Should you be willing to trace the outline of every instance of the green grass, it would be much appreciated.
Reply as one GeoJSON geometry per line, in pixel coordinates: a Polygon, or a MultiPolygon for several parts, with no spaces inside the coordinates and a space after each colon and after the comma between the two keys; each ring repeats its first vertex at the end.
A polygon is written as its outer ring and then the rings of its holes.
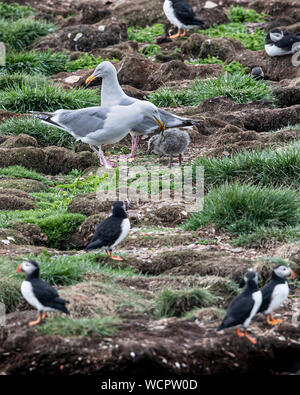
{"type": "Polygon", "coordinates": [[[32,260],[36,260],[39,264],[41,278],[53,286],[62,286],[60,285],[69,286],[75,284],[83,280],[86,273],[97,273],[101,270],[100,265],[97,261],[97,253],[74,255],[57,255],[51,256],[46,251],[37,256],[31,255],[26,256],[19,259],[20,263],[25,259],[32,260]]]}
{"type": "Polygon", "coordinates": [[[287,227],[283,228],[273,227],[257,227],[254,232],[246,234],[242,234],[235,238],[231,240],[231,244],[237,246],[241,246],[249,248],[259,248],[263,247],[267,248],[272,246],[279,242],[281,243],[294,242],[299,242],[300,238],[300,227],[299,225],[295,227],[287,227]]]}
{"type": "Polygon", "coordinates": [[[251,50],[260,50],[264,49],[265,39],[266,34],[264,30],[260,30],[256,27],[253,33],[249,33],[247,29],[247,25],[244,25],[240,22],[231,22],[231,23],[220,25],[215,25],[207,29],[199,31],[200,33],[209,38],[222,37],[230,37],[235,39],[239,41],[247,48],[251,50]]]}
{"type": "Polygon", "coordinates": [[[162,88],[148,95],[148,98],[151,102],[160,107],[165,107],[169,106],[173,107],[186,105],[195,106],[205,100],[218,96],[228,97],[238,103],[245,103],[250,101],[263,99],[270,100],[274,100],[269,87],[264,81],[254,79],[249,75],[241,71],[231,74],[227,73],[218,75],[214,78],[208,78],[204,81],[197,79],[189,88],[184,90],[174,91],[168,88],[162,88]]]}
{"type": "Polygon", "coordinates": [[[206,58],[201,58],[191,61],[186,61],[187,64],[201,65],[202,64],[221,64],[225,71],[226,71],[230,73],[240,72],[245,73],[247,69],[250,69],[247,67],[243,67],[241,63],[237,61],[231,61],[231,62],[227,64],[217,57],[208,55],[208,57],[206,58]]]}
{"type": "Polygon", "coordinates": [[[75,109],[92,106],[99,105],[99,94],[92,90],[79,89],[74,89],[67,91],[60,86],[39,75],[37,76],[29,76],[22,74],[15,74],[6,79],[6,76],[0,76],[0,90],[0,108],[5,110],[23,113],[30,111],[54,111],[61,108],[68,109],[75,109]]]}
{"type": "Polygon", "coordinates": [[[46,234],[48,238],[46,243],[48,247],[57,248],[62,241],[84,221],[85,217],[84,215],[67,213],[65,209],[59,210],[31,210],[1,211],[0,216],[0,228],[6,228],[11,227],[14,222],[22,222],[35,224],[39,226],[44,234],[46,234]]]}
{"type": "Polygon", "coordinates": [[[156,316],[161,317],[179,317],[183,316],[186,312],[191,310],[195,308],[206,307],[212,306],[216,301],[216,297],[206,290],[201,288],[193,288],[191,289],[184,289],[176,291],[170,289],[166,289],[161,292],[155,304],[155,312],[156,316]]]}
{"type": "Polygon", "coordinates": [[[14,21],[22,18],[36,14],[35,10],[29,6],[20,6],[19,4],[15,3],[8,4],[1,2],[0,3],[0,18],[12,20],[14,21]]]}
{"type": "Polygon", "coordinates": [[[73,137],[66,132],[54,127],[48,126],[44,124],[38,119],[32,116],[27,117],[17,118],[12,118],[0,124],[0,135],[13,136],[18,135],[24,133],[33,137],[37,140],[39,145],[43,147],[50,146],[55,146],[64,147],[72,150],[76,142],[73,137]]]}
{"type": "Polygon", "coordinates": [[[91,54],[85,53],[84,55],[75,60],[70,60],[66,63],[65,67],[65,71],[70,72],[75,71],[81,69],[88,69],[96,67],[96,66],[104,61],[110,60],[114,61],[119,62],[120,60],[116,58],[108,59],[104,59],[100,56],[96,58],[95,56],[91,54]]]}
{"type": "Polygon", "coordinates": [[[16,166],[11,166],[3,168],[0,168],[0,176],[5,176],[9,177],[31,179],[36,180],[48,185],[51,185],[52,183],[40,174],[38,173],[34,170],[29,170],[21,166],[15,165],[16,166]]]}
{"type": "Polygon", "coordinates": [[[66,63],[69,61],[69,57],[67,54],[60,52],[53,52],[49,50],[47,51],[38,51],[14,52],[8,52],[6,56],[6,63],[4,67],[0,67],[0,72],[11,73],[19,73],[36,74],[51,75],[59,72],[65,70],[66,63]]]}
{"type": "Polygon", "coordinates": [[[226,183],[218,187],[212,188],[206,196],[204,204],[203,210],[193,215],[184,226],[185,229],[195,230],[203,226],[210,224],[214,224],[223,229],[235,234],[244,233],[250,233],[254,231],[259,227],[273,227],[284,228],[288,226],[296,227],[299,223],[300,217],[300,201],[297,193],[290,189],[276,189],[268,187],[262,187],[244,184],[234,183],[230,184],[226,183]]]}
{"type": "Polygon", "coordinates": [[[99,317],[90,318],[86,318],[74,319],[67,317],[58,317],[58,316],[51,319],[47,319],[43,325],[37,326],[39,332],[44,335],[53,335],[66,337],[79,336],[85,337],[95,335],[103,337],[110,336],[116,334],[118,326],[121,324],[121,320],[117,317],[110,316],[98,318],[99,317]]]}
{"type": "Polygon", "coordinates": [[[134,41],[141,42],[154,42],[156,36],[163,36],[164,34],[164,25],[162,24],[153,24],[155,25],[144,27],[146,28],[136,27],[129,27],[128,30],[128,39],[131,41],[136,40],[134,41]]]}
{"type": "Polygon", "coordinates": [[[23,51],[27,48],[34,43],[35,40],[52,32],[56,32],[56,27],[51,23],[45,22],[47,21],[28,18],[23,18],[12,22],[11,20],[0,19],[0,40],[8,45],[10,50],[23,51]]]}
{"type": "Polygon", "coordinates": [[[267,15],[263,13],[259,13],[253,9],[247,9],[241,6],[234,6],[231,4],[229,8],[228,15],[229,19],[233,22],[262,22],[266,20],[267,16],[267,15]]]}
{"type": "Polygon", "coordinates": [[[16,272],[16,266],[12,264],[6,260],[0,257],[0,302],[4,304],[6,308],[6,314],[12,311],[20,299],[21,297],[20,288],[22,280],[23,280],[21,275],[20,278],[16,272]]]}
{"type": "Polygon", "coordinates": [[[226,182],[239,181],[265,186],[282,187],[288,187],[299,188],[300,182],[300,142],[287,145],[279,150],[268,148],[264,150],[258,149],[251,151],[244,151],[240,153],[233,154],[229,157],[216,158],[212,157],[205,157],[199,158],[194,161],[194,166],[203,166],[204,170],[206,187],[210,188],[226,182]]]}

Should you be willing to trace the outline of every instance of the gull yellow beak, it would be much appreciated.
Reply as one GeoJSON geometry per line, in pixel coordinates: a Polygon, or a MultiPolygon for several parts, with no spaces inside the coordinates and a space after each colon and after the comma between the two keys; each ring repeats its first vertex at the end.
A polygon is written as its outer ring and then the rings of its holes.
{"type": "Polygon", "coordinates": [[[163,132],[164,132],[166,128],[164,122],[159,119],[158,118],[154,116],[155,119],[157,124],[159,127],[160,131],[162,134],[163,136],[163,132]]]}
{"type": "Polygon", "coordinates": [[[85,84],[88,84],[92,82],[96,77],[97,76],[94,76],[93,74],[91,75],[86,79],[85,84]]]}

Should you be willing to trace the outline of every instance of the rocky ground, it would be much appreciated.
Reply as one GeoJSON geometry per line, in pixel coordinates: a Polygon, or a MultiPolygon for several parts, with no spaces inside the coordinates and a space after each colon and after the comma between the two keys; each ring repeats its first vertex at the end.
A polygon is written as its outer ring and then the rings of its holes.
{"type": "MultiPolygon", "coordinates": [[[[5,326],[0,327],[0,373],[4,375],[17,374],[110,374],[176,376],[184,375],[243,374],[275,375],[300,373],[299,280],[290,284],[291,293],[287,302],[276,314],[284,319],[283,323],[275,327],[268,326],[263,315],[258,315],[251,324],[250,333],[258,340],[256,345],[236,336],[233,330],[215,332],[229,302],[242,286],[245,271],[252,266],[258,272],[261,286],[268,280],[275,263],[284,260],[294,268],[298,279],[300,274],[300,242],[286,243],[271,240],[264,244],[250,248],[232,245],[233,235],[213,225],[193,231],[183,230],[182,225],[190,216],[183,203],[155,204],[145,200],[138,203],[131,202],[128,207],[132,225],[130,235],[116,250],[124,258],[121,263],[112,262],[102,254],[97,255],[97,271],[87,271],[77,283],[58,285],[59,293],[71,302],[69,306],[72,318],[118,317],[115,332],[100,336],[97,332],[68,337],[29,327],[27,323],[37,315],[18,295],[8,312],[5,326]],[[215,302],[210,306],[182,311],[173,317],[165,318],[158,317],[156,310],[158,296],[166,289],[180,291],[197,287],[203,288],[215,295],[215,302]]],[[[131,95],[140,99],[162,86],[180,89],[185,88],[196,78],[205,79],[224,71],[221,64],[188,65],[184,60],[215,55],[226,64],[236,59],[245,67],[262,66],[275,96],[275,101],[260,100],[239,104],[227,97],[214,97],[194,106],[184,106],[167,109],[177,114],[197,119],[199,126],[188,129],[192,142],[184,159],[187,164],[202,156],[227,157],[237,152],[269,147],[279,151],[284,144],[299,140],[300,98],[300,68],[292,65],[289,57],[269,58],[263,50],[253,51],[246,48],[236,39],[221,37],[209,39],[202,35],[190,32],[187,39],[173,41],[166,37],[155,38],[162,51],[153,59],[146,58],[142,53],[147,44],[128,40],[128,26],[144,26],[166,22],[162,9],[162,1],[127,0],[93,1],[32,0],[28,3],[38,11],[38,15],[59,25],[59,32],[48,35],[33,45],[34,49],[65,50],[75,58],[84,52],[110,59],[120,59],[115,63],[122,88],[131,95]],[[77,45],[73,38],[80,32],[84,35],[77,45]]],[[[111,205],[98,202],[95,191],[80,190],[80,182],[85,183],[97,171],[98,159],[85,145],[77,143],[74,150],[53,146],[44,147],[25,131],[17,136],[0,135],[0,170],[16,165],[36,171],[42,178],[0,173],[0,209],[4,212],[39,210],[44,194],[54,193],[58,210],[68,196],[67,213],[84,215],[83,219],[55,245],[50,245],[49,236],[39,225],[19,220],[0,230],[0,261],[12,273],[21,259],[30,256],[83,256],[82,250],[90,239],[97,224],[110,213],[111,205]],[[57,192],[63,184],[73,185],[75,192],[70,193],[57,192]],[[74,168],[81,177],[69,177],[74,168]]],[[[282,26],[289,30],[300,33],[300,2],[292,0],[245,0],[237,1],[223,0],[204,6],[199,0],[188,0],[207,25],[228,23],[227,11],[230,4],[239,4],[267,14],[268,20],[263,27],[282,26]]],[[[84,86],[84,81],[93,68],[71,72],[61,72],[49,77],[67,90],[84,86]]],[[[130,148],[129,136],[117,145],[105,148],[114,162],[124,147],[130,148]]],[[[145,154],[147,140],[143,140],[134,164],[145,164],[150,160],[145,154]]],[[[21,114],[0,110],[0,124],[21,114]]],[[[9,276],[7,281],[0,277],[0,287],[10,289],[9,276]]],[[[167,164],[168,159],[151,156],[155,163],[167,164]]],[[[99,89],[96,83],[91,89],[99,89]]]]}

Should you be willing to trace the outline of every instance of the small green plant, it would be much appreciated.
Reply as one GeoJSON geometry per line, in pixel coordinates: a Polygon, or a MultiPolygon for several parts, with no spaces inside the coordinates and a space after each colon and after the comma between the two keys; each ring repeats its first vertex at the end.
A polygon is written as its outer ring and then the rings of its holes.
{"type": "Polygon", "coordinates": [[[37,327],[39,332],[44,335],[53,335],[66,337],[79,336],[85,337],[95,335],[103,337],[111,336],[115,334],[119,325],[121,324],[121,320],[117,317],[110,316],[98,318],[99,317],[90,318],[86,318],[74,319],[67,317],[61,317],[57,316],[51,319],[47,319],[44,324],[37,327]]]}
{"type": "Polygon", "coordinates": [[[27,18],[23,18],[13,22],[4,19],[0,20],[0,40],[8,45],[11,50],[22,51],[32,44],[33,44],[36,39],[56,31],[56,27],[51,23],[47,23],[46,21],[42,20],[27,18]]]}
{"type": "Polygon", "coordinates": [[[228,16],[231,21],[234,22],[262,22],[266,20],[267,16],[267,15],[263,13],[259,13],[253,9],[247,9],[241,6],[234,6],[231,4],[229,8],[228,16]]]}
{"type": "Polygon", "coordinates": [[[230,73],[241,72],[245,73],[246,70],[248,70],[248,67],[243,67],[241,63],[237,61],[231,61],[230,63],[226,64],[220,59],[219,58],[214,56],[208,55],[208,57],[203,59],[201,58],[191,61],[185,63],[192,64],[197,64],[195,65],[205,64],[220,64],[223,66],[224,70],[230,72],[230,73]]]}
{"type": "Polygon", "coordinates": [[[235,73],[245,73],[245,72],[250,69],[247,67],[243,67],[241,63],[237,61],[233,61],[228,64],[226,64],[223,66],[224,70],[232,74],[235,73]]]}
{"type": "Polygon", "coordinates": [[[65,71],[70,72],[75,71],[81,69],[88,69],[96,67],[99,64],[105,60],[100,56],[96,58],[92,55],[85,53],[84,55],[75,60],[70,60],[66,62],[65,67],[64,66],[65,71]]]}
{"type": "Polygon", "coordinates": [[[3,2],[0,2],[0,18],[12,20],[16,20],[29,16],[36,14],[35,10],[29,6],[20,6],[19,4],[15,3],[7,4],[3,2]]]}
{"type": "Polygon", "coordinates": [[[0,76],[0,89],[3,88],[0,92],[0,108],[7,110],[21,113],[25,113],[29,111],[54,111],[61,108],[68,109],[76,109],[85,107],[94,106],[99,104],[99,95],[95,91],[78,88],[67,91],[60,86],[40,76],[27,76],[23,74],[17,74],[12,76],[5,81],[5,77],[0,76]]]}
{"type": "Polygon", "coordinates": [[[66,64],[69,59],[68,55],[64,53],[58,52],[53,52],[49,50],[47,51],[42,51],[14,52],[8,52],[6,56],[6,62],[4,67],[0,67],[0,72],[11,73],[17,73],[38,74],[49,75],[57,73],[64,70],[66,64]]]}
{"type": "Polygon", "coordinates": [[[21,297],[20,289],[22,278],[17,275],[15,265],[13,265],[9,262],[1,258],[0,261],[0,302],[4,304],[6,309],[6,314],[12,311],[20,299],[21,297]]]}
{"type": "Polygon", "coordinates": [[[174,91],[169,88],[161,88],[154,92],[150,92],[147,98],[154,104],[159,107],[173,107],[193,105],[199,104],[198,103],[197,99],[192,95],[190,90],[185,90],[183,89],[178,91],[174,91]]]}
{"type": "Polygon", "coordinates": [[[149,26],[144,28],[138,27],[129,27],[128,30],[128,39],[131,41],[136,40],[134,41],[141,42],[154,42],[156,36],[160,36],[164,35],[164,25],[162,24],[154,24],[153,26],[149,27],[149,26]]]}
{"type": "Polygon", "coordinates": [[[155,307],[155,314],[159,317],[179,317],[183,316],[186,312],[191,310],[195,308],[206,307],[212,306],[216,301],[217,298],[208,291],[204,289],[200,288],[194,288],[190,289],[184,289],[176,291],[168,289],[163,290],[160,294],[156,302],[155,307]]]}
{"type": "Polygon", "coordinates": [[[212,223],[234,234],[253,232],[258,226],[283,228],[289,226],[295,226],[299,223],[300,217],[300,205],[298,196],[296,192],[290,189],[276,189],[268,187],[262,187],[251,185],[235,183],[229,184],[226,183],[218,187],[212,188],[206,196],[204,206],[202,211],[193,215],[187,222],[184,227],[188,229],[194,230],[212,223]]]}
{"type": "Polygon", "coordinates": [[[260,50],[264,49],[265,42],[265,38],[266,34],[264,30],[260,30],[257,28],[255,28],[253,33],[251,33],[247,30],[247,26],[239,22],[233,22],[228,24],[218,25],[214,25],[207,29],[198,32],[202,34],[209,38],[222,37],[230,37],[240,41],[245,47],[251,50],[260,50]]]}
{"type": "Polygon", "coordinates": [[[70,134],[59,129],[54,127],[48,126],[44,124],[38,119],[32,116],[28,117],[12,118],[7,121],[0,124],[0,134],[10,136],[18,135],[25,132],[29,135],[37,139],[39,145],[44,147],[53,145],[70,149],[74,147],[76,141],[70,134]]]}
{"type": "Polygon", "coordinates": [[[155,44],[149,44],[144,48],[139,50],[139,52],[143,54],[145,57],[150,58],[151,58],[161,52],[161,49],[159,45],[155,44]]]}

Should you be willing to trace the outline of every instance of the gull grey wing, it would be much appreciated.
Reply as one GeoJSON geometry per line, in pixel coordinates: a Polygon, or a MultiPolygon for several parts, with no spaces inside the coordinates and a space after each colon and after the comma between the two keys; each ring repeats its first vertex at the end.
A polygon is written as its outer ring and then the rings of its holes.
{"type": "Polygon", "coordinates": [[[62,110],[56,113],[52,118],[52,120],[67,130],[79,137],[83,137],[98,130],[102,129],[107,118],[109,113],[109,109],[104,107],[91,107],[87,108],[78,110],[62,110]]]}

